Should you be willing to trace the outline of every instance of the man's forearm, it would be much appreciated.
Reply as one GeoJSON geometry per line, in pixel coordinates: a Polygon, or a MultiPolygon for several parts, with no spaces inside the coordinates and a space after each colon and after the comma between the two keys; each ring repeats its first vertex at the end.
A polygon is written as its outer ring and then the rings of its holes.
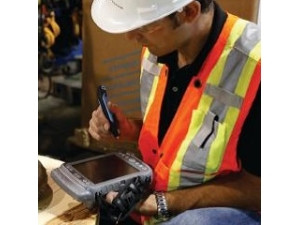
{"type": "Polygon", "coordinates": [[[177,214],[189,209],[199,208],[206,207],[232,207],[245,209],[252,210],[260,210],[261,190],[260,182],[260,178],[252,175],[245,171],[242,172],[221,177],[215,179],[199,186],[165,193],[168,204],[170,212],[177,214]]]}

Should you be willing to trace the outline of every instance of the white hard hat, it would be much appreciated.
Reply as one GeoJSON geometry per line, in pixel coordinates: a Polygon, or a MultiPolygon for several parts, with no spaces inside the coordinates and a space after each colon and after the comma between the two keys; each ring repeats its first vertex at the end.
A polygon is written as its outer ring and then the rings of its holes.
{"type": "Polygon", "coordinates": [[[121,33],[130,31],[160,19],[180,9],[188,4],[194,0],[94,0],[92,4],[91,15],[93,20],[101,29],[110,33],[121,33]]]}

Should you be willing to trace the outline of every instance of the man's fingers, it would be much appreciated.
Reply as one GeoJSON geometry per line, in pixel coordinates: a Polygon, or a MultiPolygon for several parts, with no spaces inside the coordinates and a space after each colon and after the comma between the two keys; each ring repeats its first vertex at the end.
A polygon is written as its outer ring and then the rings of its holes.
{"type": "Polygon", "coordinates": [[[98,141],[102,138],[101,137],[98,133],[94,132],[93,128],[92,130],[91,127],[89,127],[88,131],[92,137],[98,141]]]}
{"type": "Polygon", "coordinates": [[[111,204],[113,200],[118,194],[118,192],[110,191],[111,192],[107,193],[106,197],[106,201],[111,204]]]}

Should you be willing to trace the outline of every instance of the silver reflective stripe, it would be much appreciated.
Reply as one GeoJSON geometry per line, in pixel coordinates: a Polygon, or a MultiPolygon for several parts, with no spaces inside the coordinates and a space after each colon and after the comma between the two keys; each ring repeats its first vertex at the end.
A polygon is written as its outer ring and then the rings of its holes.
{"type": "Polygon", "coordinates": [[[143,117],[144,117],[146,110],[147,105],[149,97],[149,96],[151,92],[152,87],[155,76],[154,76],[148,72],[144,70],[142,72],[142,76],[140,81],[141,83],[140,93],[141,109],[143,117]]]}
{"type": "Polygon", "coordinates": [[[219,123],[215,119],[215,114],[209,112],[206,116],[204,120],[205,126],[206,128],[201,130],[202,133],[199,132],[190,144],[188,150],[184,156],[183,163],[181,168],[180,187],[185,187],[197,184],[202,183],[204,178],[205,167],[210,147],[217,134],[218,130],[219,123]],[[206,144],[203,146],[201,145],[206,144]]]}
{"type": "Polygon", "coordinates": [[[225,65],[221,79],[219,86],[232,92],[234,91],[236,86],[238,82],[237,82],[245,64],[246,64],[248,57],[248,56],[241,52],[236,50],[237,49],[233,49],[229,54],[225,65]]]}
{"type": "Polygon", "coordinates": [[[149,52],[148,60],[153,63],[157,63],[157,61],[158,57],[150,53],[149,52]]]}
{"type": "Polygon", "coordinates": [[[260,33],[259,33],[256,25],[252,23],[248,23],[240,36],[235,43],[228,55],[221,78],[220,82],[218,86],[214,86],[210,84],[206,84],[205,94],[206,94],[214,98],[211,105],[198,132],[190,144],[184,156],[181,168],[183,171],[180,175],[180,181],[179,188],[199,184],[203,182],[204,175],[207,157],[208,157],[209,151],[218,131],[218,125],[223,122],[229,108],[234,107],[240,109],[243,102],[243,97],[233,94],[244,67],[249,57],[249,53],[260,40],[260,33]],[[213,136],[209,134],[212,128],[212,121],[213,115],[219,115],[219,122],[214,122],[214,131],[213,136]],[[204,134],[209,135],[208,139],[203,148],[200,147],[206,138],[204,134]],[[190,173],[186,172],[190,169],[190,173]]]}
{"type": "Polygon", "coordinates": [[[210,96],[214,98],[216,100],[228,106],[234,107],[236,108],[240,108],[243,102],[243,98],[228,91],[224,89],[222,89],[216,86],[210,85],[212,84],[207,84],[206,86],[205,93],[210,96]]]}
{"type": "Polygon", "coordinates": [[[224,120],[227,113],[228,107],[228,106],[218,101],[213,101],[210,108],[210,111],[219,116],[219,121],[221,124],[224,120]]]}
{"type": "MultiPolygon", "coordinates": [[[[189,168],[185,168],[185,166],[182,166],[181,175],[181,183],[180,187],[183,188],[193,186],[196,184],[198,184],[202,183],[204,178],[204,174],[199,172],[199,170],[194,170],[189,168]]],[[[204,168],[200,171],[205,171],[205,168],[204,168]]]]}
{"type": "Polygon", "coordinates": [[[249,22],[246,26],[242,34],[236,42],[235,44],[235,48],[240,50],[247,54],[251,53],[250,52],[258,42],[260,42],[261,37],[260,36],[260,31],[259,27],[255,24],[251,22],[249,22]]]}
{"type": "Polygon", "coordinates": [[[148,59],[146,58],[144,59],[143,60],[143,64],[142,66],[144,70],[153,75],[159,75],[160,70],[160,66],[159,68],[158,64],[152,62],[148,59]]]}
{"type": "Polygon", "coordinates": [[[181,168],[180,177],[180,187],[184,188],[185,187],[192,186],[196,183],[202,183],[202,182],[204,178],[204,173],[205,169],[206,159],[207,158],[203,157],[204,153],[203,151],[203,154],[199,154],[199,148],[193,141],[189,147],[189,153],[191,154],[187,154],[183,157],[188,160],[189,160],[189,167],[183,164],[181,168]],[[191,152],[195,152],[192,155],[191,152]]]}
{"type": "MultiPolygon", "coordinates": [[[[212,130],[212,126],[215,116],[216,115],[211,112],[208,112],[203,122],[203,129],[200,130],[195,137],[192,142],[193,143],[199,148],[207,136],[211,131],[212,130]]],[[[185,157],[184,160],[185,162],[185,157]]],[[[186,158],[186,155],[185,156],[186,158]]]]}
{"type": "Polygon", "coordinates": [[[233,93],[235,89],[238,82],[237,82],[242,71],[244,66],[248,59],[250,51],[253,49],[260,40],[260,34],[256,25],[252,23],[248,23],[240,37],[238,38],[233,47],[233,50],[229,53],[223,72],[221,80],[219,86],[233,93]]]}
{"type": "Polygon", "coordinates": [[[151,54],[149,54],[148,58],[143,58],[142,68],[143,68],[140,81],[140,91],[141,111],[144,118],[145,114],[149,98],[152,88],[154,78],[160,74],[161,69],[156,62],[157,62],[157,57],[151,54]]]}

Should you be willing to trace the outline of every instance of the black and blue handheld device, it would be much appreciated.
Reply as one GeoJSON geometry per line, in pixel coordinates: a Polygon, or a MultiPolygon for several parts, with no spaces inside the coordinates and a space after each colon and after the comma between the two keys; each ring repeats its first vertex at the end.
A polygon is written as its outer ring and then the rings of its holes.
{"type": "Polygon", "coordinates": [[[115,136],[113,137],[118,137],[119,135],[117,120],[115,117],[115,115],[109,110],[108,105],[108,101],[107,90],[105,86],[101,85],[98,88],[97,93],[98,101],[101,106],[103,112],[105,116],[109,122],[110,126],[110,132],[115,136]]]}

